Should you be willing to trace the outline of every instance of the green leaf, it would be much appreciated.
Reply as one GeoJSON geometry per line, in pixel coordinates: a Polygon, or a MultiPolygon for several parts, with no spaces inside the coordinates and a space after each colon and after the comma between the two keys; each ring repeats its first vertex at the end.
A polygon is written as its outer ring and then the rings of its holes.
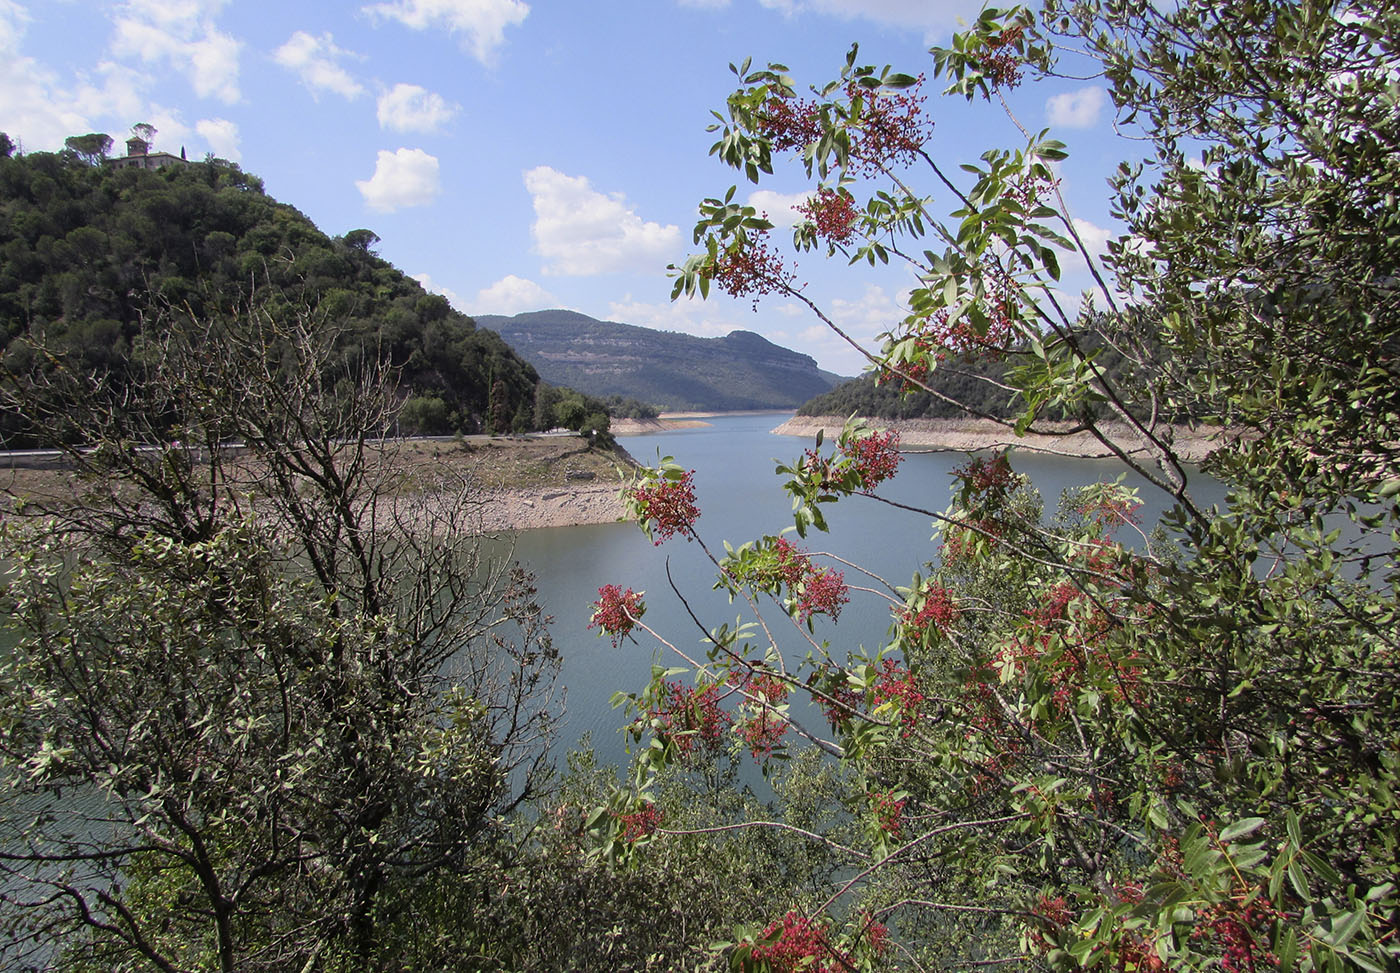
{"type": "Polygon", "coordinates": [[[1225,828],[1219,835],[1221,842],[1230,842],[1242,837],[1252,834],[1267,823],[1266,819],[1259,817],[1251,817],[1238,820],[1225,828]]]}

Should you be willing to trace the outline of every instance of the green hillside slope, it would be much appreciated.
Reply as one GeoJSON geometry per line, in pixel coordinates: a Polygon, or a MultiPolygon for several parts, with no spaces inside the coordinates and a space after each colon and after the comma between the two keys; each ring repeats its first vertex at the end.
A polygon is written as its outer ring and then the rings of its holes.
{"type": "MultiPolygon", "coordinates": [[[[374,253],[375,234],[362,228],[332,239],[297,210],[266,195],[260,179],[221,159],[166,167],[155,171],[115,167],[66,150],[58,153],[0,154],[0,344],[12,369],[36,368],[28,338],[36,337],[86,371],[122,375],[141,316],[163,308],[187,309],[193,313],[239,306],[255,286],[262,295],[312,309],[344,332],[339,347],[346,362],[361,355],[386,353],[400,371],[399,387],[410,423],[427,432],[522,430],[534,426],[538,374],[495,333],[481,328],[374,253]]],[[[0,418],[0,431],[9,445],[24,445],[32,438],[21,415],[0,418]]]]}

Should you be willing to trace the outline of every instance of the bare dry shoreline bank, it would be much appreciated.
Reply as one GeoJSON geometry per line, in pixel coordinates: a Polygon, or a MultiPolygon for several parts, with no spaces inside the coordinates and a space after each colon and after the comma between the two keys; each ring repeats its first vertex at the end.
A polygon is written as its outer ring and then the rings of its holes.
{"type": "MultiPolygon", "coordinates": [[[[400,443],[390,449],[392,463],[427,474],[434,469],[455,471],[475,484],[480,493],[478,530],[489,533],[611,523],[623,519],[624,508],[620,493],[624,478],[637,464],[622,445],[614,453],[595,449],[575,436],[532,436],[528,437],[472,437],[468,440],[400,443]]],[[[898,428],[903,448],[970,452],[1008,447],[1078,458],[1104,458],[1111,454],[1087,433],[1016,437],[1010,429],[988,420],[969,419],[872,421],[876,428],[898,428]]],[[[15,497],[69,494],[76,486],[69,471],[11,460],[10,469],[1,471],[0,492],[15,497]]],[[[650,420],[621,419],[612,424],[613,433],[623,437],[711,425],[704,417],[711,414],[673,414],[650,420]]],[[[1218,428],[1173,427],[1174,444],[1183,459],[1198,463],[1225,438],[1218,428]]],[[[811,438],[821,429],[828,438],[840,433],[845,417],[792,417],[772,430],[774,434],[811,438]]],[[[1136,448],[1127,427],[1108,425],[1109,434],[1130,448],[1136,448]]]]}
{"type": "MultiPolygon", "coordinates": [[[[960,418],[956,419],[869,420],[873,428],[899,430],[901,447],[945,451],[970,452],[1011,448],[1075,458],[1110,458],[1113,454],[1088,432],[1069,432],[1071,423],[1045,424],[1059,433],[1016,435],[1013,430],[992,420],[960,418]]],[[[1180,426],[1170,426],[1174,447],[1181,458],[1189,462],[1200,462],[1224,440],[1225,432],[1217,427],[1180,426]]],[[[828,437],[838,435],[845,424],[845,417],[833,416],[807,417],[798,415],[773,430],[773,434],[812,437],[820,430],[828,437]]],[[[1144,448],[1127,424],[1105,422],[1102,427],[1113,441],[1131,452],[1142,452],[1144,448]]]]}

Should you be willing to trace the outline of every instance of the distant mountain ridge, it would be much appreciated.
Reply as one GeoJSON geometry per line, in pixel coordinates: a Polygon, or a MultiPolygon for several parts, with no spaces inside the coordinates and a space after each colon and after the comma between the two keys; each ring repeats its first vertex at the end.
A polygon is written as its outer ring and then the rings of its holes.
{"type": "Polygon", "coordinates": [[[756,409],[790,409],[839,385],[845,378],[819,369],[810,356],[776,345],[756,333],[736,330],[724,337],[706,338],[599,320],[574,311],[552,309],[509,316],[475,315],[478,325],[496,332],[548,382],[599,397],[614,395],[634,398],[666,410],[738,411],[756,409]]]}

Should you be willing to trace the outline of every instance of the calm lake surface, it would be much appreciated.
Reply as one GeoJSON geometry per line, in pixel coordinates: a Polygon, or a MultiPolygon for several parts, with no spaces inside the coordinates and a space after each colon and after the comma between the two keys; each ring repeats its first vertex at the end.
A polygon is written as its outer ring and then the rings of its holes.
{"type": "MultiPolygon", "coordinates": [[[[636,692],[647,682],[652,664],[681,665],[674,655],[661,653],[646,634],[617,648],[587,627],[599,586],[609,583],[645,592],[646,622],[687,653],[699,651],[704,632],[688,617],[686,601],[707,629],[737,620],[742,606],[711,590],[716,572],[697,545],[675,538],[655,547],[634,523],[528,530],[514,535],[515,556],[536,575],[541,602],[554,619],[552,634],[563,659],[561,682],[567,693],[566,712],[556,751],[562,754],[587,733],[601,761],[624,763],[626,757],[621,729],[627,718],[609,702],[616,691],[636,692]],[[685,600],[672,590],[667,573],[685,600]]],[[[791,504],[774,471],[777,460],[790,463],[813,444],[811,438],[772,435],[788,414],[714,416],[705,427],[623,438],[621,442],[640,463],[654,466],[658,456],[672,455],[685,469],[693,468],[700,516],[696,528],[712,552],[722,557],[725,540],[736,546],[791,525],[791,504]]],[[[799,545],[813,552],[829,551],[872,570],[894,585],[907,585],[913,572],[937,556],[932,520],[857,495],[825,509],[831,532],[811,532],[799,545]]],[[[896,478],[879,489],[893,500],[939,512],[951,503],[951,469],[968,462],[962,453],[909,453],[896,478]]],[[[1053,512],[1064,489],[1116,477],[1123,470],[1117,462],[1014,454],[1012,467],[1030,476],[1053,512]]],[[[883,643],[890,617],[887,601],[855,590],[838,626],[818,627],[817,638],[829,638],[834,656],[862,645],[874,651],[883,643]]],[[[1143,523],[1153,524],[1167,508],[1165,494],[1143,485],[1143,523]]],[[[1223,487],[1203,475],[1193,491],[1199,503],[1211,504],[1223,499],[1223,487]]],[[[791,625],[776,607],[766,615],[775,632],[791,625]]],[[[883,587],[843,567],[847,584],[883,587]]]]}

